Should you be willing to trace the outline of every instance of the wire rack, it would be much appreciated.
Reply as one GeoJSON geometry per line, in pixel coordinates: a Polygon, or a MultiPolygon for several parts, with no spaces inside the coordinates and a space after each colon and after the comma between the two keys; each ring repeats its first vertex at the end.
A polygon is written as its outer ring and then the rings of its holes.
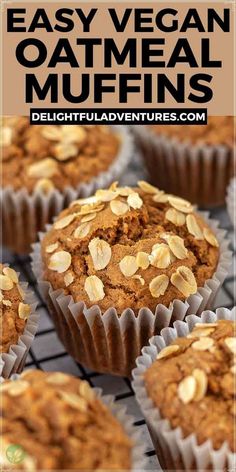
{"type": "MultiPolygon", "coordinates": [[[[58,338],[55,331],[46,306],[37,288],[37,284],[30,267],[30,256],[21,257],[11,253],[7,250],[3,250],[3,262],[7,262],[16,270],[21,273],[21,280],[27,281],[30,287],[35,293],[38,300],[38,311],[40,314],[40,321],[39,328],[31,349],[28,355],[25,368],[35,368],[47,371],[59,370],[79,377],[87,381],[93,387],[98,387],[102,388],[105,394],[111,394],[115,396],[115,400],[120,404],[125,405],[129,414],[133,415],[134,419],[134,426],[141,429],[143,441],[146,447],[146,454],[148,458],[147,470],[161,470],[159,463],[157,458],[144,420],[135,398],[129,379],[123,378],[92,372],[73,360],[67,353],[58,338]]],[[[232,308],[235,303],[236,284],[236,243],[233,229],[231,225],[225,208],[212,211],[212,217],[218,219],[221,227],[226,229],[231,242],[230,246],[233,253],[233,259],[232,268],[222,288],[219,293],[215,302],[215,308],[222,306],[228,308],[232,308]]],[[[125,185],[135,185],[138,179],[145,178],[142,167],[138,159],[130,165],[126,174],[121,183],[125,185]]]]}

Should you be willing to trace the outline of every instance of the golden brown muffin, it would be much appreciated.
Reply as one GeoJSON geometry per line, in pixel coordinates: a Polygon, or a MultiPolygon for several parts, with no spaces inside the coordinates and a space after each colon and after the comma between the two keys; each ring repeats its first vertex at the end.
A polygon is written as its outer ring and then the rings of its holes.
{"type": "Polygon", "coordinates": [[[235,325],[232,321],[222,320],[215,323],[196,324],[192,332],[185,337],[177,338],[168,346],[160,351],[155,362],[149,367],[145,374],[145,383],[148,395],[152,400],[154,404],[160,411],[162,417],[168,419],[172,428],[181,427],[184,437],[195,434],[199,445],[210,439],[214,449],[219,449],[226,440],[232,451],[236,451],[235,440],[235,394],[234,383],[236,370],[235,359],[236,348],[235,325]]]}
{"type": "Polygon", "coordinates": [[[208,117],[208,121],[207,125],[150,125],[150,127],[154,132],[158,134],[162,134],[169,137],[173,137],[180,141],[187,141],[196,144],[223,145],[227,146],[232,148],[235,143],[234,132],[234,118],[231,116],[212,116],[208,117]]]}
{"type": "Polygon", "coordinates": [[[121,425],[104,404],[96,396],[94,392],[87,383],[79,379],[60,372],[45,372],[32,370],[20,375],[19,380],[4,382],[1,387],[3,413],[2,422],[2,429],[5,464],[9,469],[11,465],[7,458],[10,445],[16,444],[22,447],[25,455],[24,460],[16,466],[21,470],[90,470],[131,470],[131,455],[132,443],[121,425]]]}
{"type": "Polygon", "coordinates": [[[31,194],[34,190],[40,189],[46,193],[54,188],[62,191],[67,187],[75,188],[81,183],[90,181],[101,172],[106,171],[116,158],[119,148],[119,140],[110,127],[105,126],[55,125],[30,125],[28,117],[5,117],[3,121],[2,139],[3,149],[2,156],[3,160],[1,181],[4,187],[11,186],[15,191],[25,187],[31,194]]]}
{"type": "Polygon", "coordinates": [[[15,270],[5,265],[0,264],[0,302],[1,330],[0,353],[7,353],[11,345],[17,344],[19,338],[23,332],[31,310],[31,306],[24,302],[25,295],[22,289],[19,285],[18,276],[15,270]]]}
{"type": "Polygon", "coordinates": [[[202,287],[207,279],[211,278],[216,269],[219,256],[218,242],[206,223],[199,215],[195,214],[192,206],[189,202],[167,194],[141,181],[138,189],[126,187],[120,189],[115,182],[109,190],[98,190],[95,196],[88,199],[75,201],[71,206],[60,214],[53,226],[43,238],[41,251],[44,265],[43,279],[49,281],[54,289],[63,289],[65,294],[73,295],[74,301],[84,301],[88,307],[97,303],[103,312],[114,306],[120,316],[125,308],[132,308],[137,316],[140,308],[145,306],[154,311],[157,304],[161,303],[167,306],[175,299],[183,300],[197,291],[197,287],[202,287]]]}

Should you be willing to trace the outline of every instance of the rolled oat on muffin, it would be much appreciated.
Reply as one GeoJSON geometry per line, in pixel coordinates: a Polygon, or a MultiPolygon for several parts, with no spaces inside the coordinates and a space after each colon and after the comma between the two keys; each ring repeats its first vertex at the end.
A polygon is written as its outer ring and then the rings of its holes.
{"type": "Polygon", "coordinates": [[[94,192],[101,184],[108,185],[121,174],[128,162],[131,151],[131,141],[128,131],[123,127],[114,127],[95,125],[30,125],[29,118],[20,116],[16,117],[4,117],[2,132],[2,169],[1,173],[3,210],[3,243],[17,252],[29,252],[30,244],[36,240],[37,232],[44,229],[45,224],[51,222],[53,217],[75,198],[87,196],[94,192]]]}
{"type": "Polygon", "coordinates": [[[225,204],[225,195],[227,186],[234,173],[235,158],[234,117],[230,116],[209,116],[207,125],[151,125],[143,127],[134,127],[134,132],[150,176],[151,182],[167,192],[174,193],[199,205],[207,207],[225,204]]]}
{"type": "Polygon", "coordinates": [[[162,335],[151,339],[150,346],[143,349],[143,355],[137,359],[137,367],[133,372],[134,380],[133,384],[137,398],[149,427],[159,459],[164,470],[192,470],[203,471],[215,469],[222,471],[226,468],[231,468],[236,456],[235,439],[235,379],[236,367],[235,363],[236,341],[235,309],[231,311],[219,309],[216,314],[208,311],[202,314],[200,322],[193,316],[187,317],[187,324],[183,322],[171,330],[163,330],[162,335]]]}
{"type": "Polygon", "coordinates": [[[26,371],[16,380],[11,380],[4,382],[0,385],[3,411],[2,422],[2,462],[11,471],[11,463],[8,459],[11,446],[17,444],[23,452],[22,461],[18,464],[19,470],[99,470],[134,470],[138,459],[140,468],[143,464],[143,449],[139,438],[135,437],[133,429],[130,425],[130,418],[110,401],[106,407],[106,397],[100,399],[97,393],[84,381],[61,372],[43,372],[38,370],[26,371]]]}
{"type": "Polygon", "coordinates": [[[29,296],[26,284],[21,284],[18,275],[15,270],[5,264],[0,264],[0,313],[1,319],[0,360],[0,375],[7,377],[14,372],[21,372],[30,346],[33,340],[38,324],[38,317],[34,312],[36,305],[33,301],[31,296],[29,296]]]}

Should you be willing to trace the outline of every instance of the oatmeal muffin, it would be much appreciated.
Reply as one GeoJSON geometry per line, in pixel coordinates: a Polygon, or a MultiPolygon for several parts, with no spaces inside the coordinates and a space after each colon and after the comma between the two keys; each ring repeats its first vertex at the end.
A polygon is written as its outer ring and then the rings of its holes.
{"type": "MultiPolygon", "coordinates": [[[[92,198],[75,201],[59,215],[55,222],[42,237],[41,242],[34,247],[32,267],[52,316],[58,333],[67,350],[76,360],[97,371],[129,375],[142,346],[147,342],[150,336],[177,319],[181,319],[188,313],[198,313],[213,302],[216,293],[225,275],[225,265],[222,273],[221,264],[231,257],[227,253],[224,257],[219,246],[219,241],[207,222],[197,213],[189,202],[165,193],[140,180],[138,188],[120,187],[115,183],[107,190],[98,190],[92,198]],[[214,275],[214,283],[209,282],[214,275]],[[198,287],[206,288],[199,292],[198,287]]],[[[222,248],[222,237],[220,243],[222,248]]]]}
{"type": "Polygon", "coordinates": [[[205,125],[157,125],[150,125],[150,128],[157,134],[161,134],[173,138],[173,137],[182,142],[190,142],[196,145],[222,145],[232,149],[235,143],[234,136],[234,122],[232,116],[215,116],[213,117],[208,117],[208,123],[205,125]]]}
{"type": "Polygon", "coordinates": [[[33,370],[24,372],[17,380],[7,381],[0,385],[3,406],[2,427],[2,455],[6,469],[11,471],[11,445],[17,444],[22,450],[22,461],[17,464],[17,469],[24,470],[131,470],[132,464],[132,453],[133,443],[127,434],[124,427],[99,398],[86,382],[60,372],[45,372],[33,370]]]}
{"type": "Polygon", "coordinates": [[[43,278],[51,283],[54,290],[63,289],[65,294],[71,294],[75,302],[83,300],[89,308],[97,302],[103,313],[112,306],[116,307],[119,317],[128,306],[137,316],[140,309],[145,305],[153,311],[158,303],[168,306],[174,299],[183,300],[197,292],[197,287],[202,287],[207,279],[211,278],[216,269],[219,256],[219,243],[208,225],[194,210],[190,203],[176,197],[167,195],[146,183],[141,181],[138,188],[120,188],[115,185],[109,190],[98,190],[93,198],[82,201],[76,201],[57,218],[54,224],[42,240],[42,257],[44,265],[43,278]]]}
{"type": "MultiPolygon", "coordinates": [[[[207,449],[202,446],[211,440],[211,449],[218,452],[218,466],[220,471],[223,466],[231,466],[220,460],[225,449],[226,442],[231,453],[236,452],[235,437],[235,390],[234,386],[236,369],[235,360],[236,345],[235,324],[231,319],[216,320],[215,322],[205,322],[196,323],[193,330],[183,337],[177,337],[165,347],[160,350],[155,358],[155,348],[147,348],[147,356],[152,355],[152,364],[145,363],[145,372],[142,371],[144,388],[146,393],[146,398],[143,402],[147,422],[153,417],[151,429],[162,431],[161,422],[168,421],[170,434],[174,435],[174,431],[180,429],[179,437],[187,443],[187,439],[194,435],[192,443],[202,447],[202,463],[195,462],[192,455],[185,453],[185,460],[173,450],[173,441],[168,455],[164,451],[157,440],[156,447],[165,470],[213,470],[211,461],[214,454],[205,457],[207,449]],[[148,413],[147,404],[151,398],[152,406],[148,413]],[[187,459],[187,455],[191,460],[187,459]]],[[[140,386],[137,381],[139,374],[134,372],[134,386],[140,402],[140,386]]],[[[153,346],[161,345],[153,341],[153,346]]],[[[164,441],[168,442],[168,432],[164,441]]],[[[181,452],[180,444],[177,448],[181,452]]],[[[138,359],[137,365],[141,365],[138,359]]]]}
{"type": "Polygon", "coordinates": [[[67,187],[75,188],[81,183],[88,182],[100,173],[106,171],[117,156],[120,144],[118,136],[107,126],[53,125],[30,125],[28,117],[12,117],[4,119],[3,126],[3,154],[2,181],[4,187],[11,186],[16,190],[26,188],[29,193],[39,189],[46,193],[55,188],[62,191],[67,187]]]}
{"type": "Polygon", "coordinates": [[[135,128],[135,134],[142,151],[144,161],[150,174],[151,182],[164,190],[178,195],[202,206],[215,206],[224,204],[226,189],[230,179],[234,173],[234,151],[235,147],[234,126],[234,118],[229,116],[208,117],[208,125],[153,125],[135,128]]]}
{"type": "Polygon", "coordinates": [[[29,119],[25,117],[4,117],[3,121],[2,136],[2,163],[1,178],[5,200],[3,215],[3,240],[5,244],[19,252],[27,252],[30,247],[30,243],[36,240],[37,234],[68,202],[77,197],[91,194],[98,187],[97,179],[104,181],[105,185],[110,183],[123,169],[128,160],[128,155],[124,156],[124,148],[127,144],[127,154],[130,152],[129,143],[125,141],[124,128],[116,129],[108,126],[54,125],[30,125],[29,119]],[[13,230],[15,225],[17,233],[13,230]],[[19,249],[15,246],[19,244],[19,249]]]}
{"type": "Polygon", "coordinates": [[[37,326],[36,317],[33,313],[33,308],[32,304],[28,303],[28,293],[20,282],[17,274],[15,270],[6,265],[0,264],[0,305],[1,327],[0,352],[0,375],[7,376],[7,371],[11,373],[21,370],[30,345],[37,326]],[[24,344],[21,338],[24,333],[24,344]],[[27,327],[27,336],[25,331],[27,327]]]}

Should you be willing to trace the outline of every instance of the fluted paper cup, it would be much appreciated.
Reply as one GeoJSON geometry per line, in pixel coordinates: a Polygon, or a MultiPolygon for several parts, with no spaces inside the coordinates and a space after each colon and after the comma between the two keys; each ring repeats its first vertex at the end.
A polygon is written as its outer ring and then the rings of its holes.
{"type": "MultiPolygon", "coordinates": [[[[213,277],[205,282],[204,287],[199,287],[197,292],[184,301],[175,300],[168,306],[158,304],[154,313],[147,307],[142,307],[137,315],[128,306],[119,317],[115,305],[102,314],[98,305],[87,308],[83,300],[76,303],[72,297],[64,294],[63,290],[54,290],[50,283],[43,279],[43,264],[41,256],[41,247],[40,243],[33,244],[32,263],[32,268],[39,285],[39,290],[47,305],[55,326],[58,335],[68,353],[77,361],[91,369],[100,372],[105,372],[125,376],[130,376],[136,358],[140,353],[141,349],[152,335],[159,333],[162,328],[173,324],[176,319],[182,320],[189,313],[200,315],[205,308],[212,308],[215,297],[229,270],[231,263],[231,253],[228,249],[228,242],[225,238],[225,231],[218,228],[218,221],[208,219],[207,213],[201,213],[205,220],[215,233],[219,243],[220,254],[218,264],[213,277]]],[[[43,239],[45,234],[41,234],[39,239],[43,239]]]]}
{"type": "Polygon", "coordinates": [[[130,415],[126,414],[126,406],[122,406],[118,404],[115,400],[113,396],[109,395],[103,395],[102,389],[95,389],[99,397],[104,404],[110,409],[113,414],[122,425],[126,433],[129,437],[133,443],[132,454],[132,466],[131,470],[134,472],[142,472],[146,469],[147,463],[147,459],[145,455],[145,443],[143,442],[142,433],[139,429],[134,427],[135,418],[130,415]]]}
{"type": "Polygon", "coordinates": [[[232,222],[234,227],[236,227],[236,178],[233,178],[230,182],[230,183],[227,190],[227,195],[226,200],[228,213],[232,222]]]}
{"type": "Polygon", "coordinates": [[[212,470],[220,472],[228,470],[235,470],[236,462],[236,454],[231,451],[228,444],[225,442],[219,450],[214,450],[209,440],[198,446],[196,435],[192,434],[184,438],[181,428],[173,429],[168,420],[162,418],[159,410],[148,397],[144,382],[144,375],[146,371],[156,359],[157,355],[164,347],[169,345],[175,338],[186,336],[192,331],[196,323],[211,323],[221,319],[236,320],[236,307],[232,310],[221,308],[217,309],[215,313],[211,311],[204,311],[200,318],[194,315],[190,315],[186,317],[186,321],[176,321],[172,328],[166,328],[162,330],[161,335],[151,338],[149,342],[149,346],[143,347],[142,354],[136,361],[137,366],[133,371],[133,380],[132,384],[135,391],[136,397],[147,423],[153,443],[162,467],[165,470],[179,470],[186,471],[193,470],[200,472],[207,470],[212,470]]]}
{"type": "Polygon", "coordinates": [[[223,205],[225,202],[225,195],[227,186],[234,172],[235,159],[234,154],[234,149],[226,146],[214,145],[198,145],[187,142],[181,142],[176,139],[154,133],[154,131],[148,127],[136,125],[132,127],[136,141],[142,153],[143,159],[149,173],[151,183],[163,190],[169,193],[175,194],[201,206],[206,207],[223,205]]]}
{"type": "Polygon", "coordinates": [[[38,232],[44,230],[46,224],[51,222],[53,218],[71,203],[74,199],[87,197],[94,194],[98,188],[105,188],[121,176],[129,162],[133,154],[133,140],[131,134],[125,126],[116,125],[112,127],[119,137],[121,141],[120,148],[117,156],[111,166],[105,171],[101,173],[88,182],[79,184],[77,188],[66,187],[63,192],[56,189],[51,190],[46,196],[42,191],[36,190],[30,195],[26,188],[16,191],[10,187],[2,188],[0,194],[0,205],[2,209],[2,236],[3,244],[13,251],[20,254],[29,253],[31,248],[31,244],[37,240],[38,232]]]}
{"type": "MultiPolygon", "coordinates": [[[[97,396],[101,401],[111,412],[120,424],[122,425],[125,432],[130,439],[133,444],[131,455],[131,472],[143,472],[146,468],[147,462],[147,458],[145,455],[145,450],[146,448],[143,440],[141,431],[137,428],[133,426],[135,418],[127,414],[126,410],[126,406],[122,406],[117,403],[112,395],[105,395],[101,388],[95,388],[94,390],[97,396]]],[[[1,464],[9,467],[9,463],[7,459],[2,455],[2,462],[1,464]]],[[[10,376],[12,381],[18,380],[20,376],[16,374],[10,376]]],[[[4,382],[4,378],[0,376],[0,383],[4,382]]],[[[19,440],[20,443],[20,437],[19,440]]]]}
{"type": "Polygon", "coordinates": [[[31,306],[31,313],[25,325],[24,331],[21,336],[19,336],[17,344],[10,345],[9,352],[0,354],[0,376],[7,378],[14,373],[20,373],[24,367],[27,355],[30,348],[34,339],[36,332],[38,328],[39,320],[39,314],[36,313],[36,308],[37,304],[36,299],[33,293],[27,289],[28,284],[21,282],[19,284],[25,293],[25,302],[31,306]]]}

